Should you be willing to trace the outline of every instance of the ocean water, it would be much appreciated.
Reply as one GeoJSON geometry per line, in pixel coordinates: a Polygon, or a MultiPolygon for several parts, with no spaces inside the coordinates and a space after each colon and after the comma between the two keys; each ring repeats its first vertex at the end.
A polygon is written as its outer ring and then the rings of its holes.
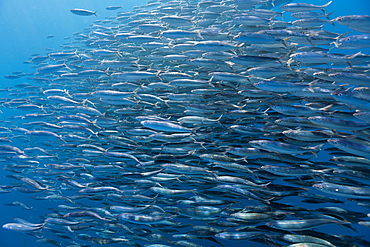
{"type": "MultiPolygon", "coordinates": [[[[73,39],[73,33],[79,32],[93,24],[97,20],[103,20],[109,17],[114,17],[119,12],[132,10],[133,6],[138,6],[148,3],[144,0],[125,1],[111,0],[34,0],[30,1],[24,0],[1,0],[0,5],[0,50],[1,54],[0,59],[1,68],[0,73],[0,100],[8,95],[7,89],[18,83],[33,83],[25,77],[13,80],[5,79],[5,76],[10,75],[15,72],[35,73],[36,68],[27,62],[33,54],[44,55],[52,51],[62,51],[61,45],[73,39]],[[76,16],[69,11],[74,8],[80,8],[97,11],[97,16],[76,16]],[[104,9],[112,5],[117,6],[122,5],[122,9],[111,11],[104,9]]],[[[0,194],[0,226],[13,221],[14,218],[22,218],[32,222],[40,222],[40,216],[51,212],[51,208],[56,208],[61,201],[53,201],[37,200],[34,196],[17,192],[0,194]],[[19,201],[32,206],[32,210],[25,210],[20,207],[14,207],[3,205],[14,201],[19,201]]],[[[334,0],[326,9],[327,13],[333,12],[329,18],[347,15],[370,15],[370,0],[334,0]]],[[[48,244],[35,243],[36,238],[29,235],[0,228],[0,247],[27,247],[52,246],[48,244]]],[[[357,236],[370,242],[370,233],[369,228],[355,226],[357,232],[332,224],[316,228],[317,231],[322,231],[328,234],[357,236]]],[[[0,108],[3,112],[0,119],[5,125],[9,120],[16,121],[11,117],[21,115],[26,113],[8,108],[0,108]]],[[[219,241],[225,246],[267,246],[248,241],[219,241]]],[[[346,202],[345,208],[358,212],[370,213],[369,208],[359,206],[355,203],[346,202]]],[[[338,24],[334,27],[325,24],[325,30],[340,33],[352,31],[347,27],[338,24]]],[[[15,180],[5,176],[10,173],[0,169],[0,185],[6,185],[11,183],[15,180]]],[[[308,205],[301,204],[299,200],[289,197],[278,202],[296,206],[308,205]]],[[[57,238],[50,232],[45,231],[43,238],[53,238],[65,242],[74,241],[57,238]]],[[[353,54],[353,50],[341,50],[333,48],[332,53],[353,54]]],[[[322,0],[307,0],[303,2],[321,5],[327,2],[322,0]]],[[[364,54],[370,54],[370,48],[359,50],[364,54]]],[[[332,206],[335,204],[325,203],[319,207],[332,206]]],[[[7,160],[0,161],[0,168],[5,165],[7,160]]],[[[212,246],[210,241],[206,243],[198,242],[206,246],[212,246]]],[[[323,155],[319,157],[326,160],[327,156],[323,155]]],[[[107,246],[121,246],[116,243],[107,246]]],[[[355,30],[352,34],[359,34],[355,30]]],[[[318,207],[312,204],[313,209],[318,207]]],[[[219,246],[215,242],[213,246],[219,246]]],[[[90,201],[93,207],[94,202],[90,201]]],[[[293,20],[289,18],[285,21],[293,20]]]]}
{"type": "MultiPolygon", "coordinates": [[[[0,49],[2,53],[0,60],[1,69],[0,70],[1,89],[5,89],[17,83],[22,83],[18,80],[7,80],[3,77],[17,71],[21,71],[25,73],[34,73],[36,69],[24,62],[29,60],[32,54],[37,54],[44,55],[53,50],[58,51],[63,43],[68,41],[73,37],[73,33],[81,31],[90,25],[93,25],[94,21],[103,19],[110,16],[115,16],[119,12],[131,11],[134,6],[140,6],[148,2],[144,0],[127,1],[113,0],[104,1],[90,0],[37,0],[33,1],[21,0],[9,0],[4,1],[0,1],[0,33],[1,37],[0,44],[0,49]],[[94,16],[80,16],[72,14],[70,10],[75,8],[86,9],[97,11],[98,19],[94,16]],[[122,9],[111,11],[105,9],[109,6],[122,6],[122,9]],[[50,34],[54,38],[47,38],[50,34]]],[[[39,201],[23,198],[21,194],[12,194],[1,194],[0,204],[1,214],[0,219],[2,225],[8,222],[12,222],[15,217],[23,218],[30,221],[38,219],[38,215],[43,215],[48,208],[57,206],[58,203],[39,201]],[[26,204],[35,203],[38,205],[31,210],[23,210],[16,207],[4,206],[4,202],[21,201],[26,204]]],[[[50,244],[44,244],[36,243],[34,237],[24,234],[7,230],[0,228],[0,247],[27,247],[50,246],[50,244]]],[[[4,112],[1,117],[3,121],[12,116],[18,115],[20,112],[4,109],[4,112]]],[[[4,177],[3,170],[0,170],[1,184],[7,184],[12,181],[4,177]]],[[[0,92],[2,96],[5,96],[4,92],[0,92]]],[[[30,82],[28,79],[23,82],[30,82]]],[[[3,161],[1,167],[3,167],[3,161]]]]}

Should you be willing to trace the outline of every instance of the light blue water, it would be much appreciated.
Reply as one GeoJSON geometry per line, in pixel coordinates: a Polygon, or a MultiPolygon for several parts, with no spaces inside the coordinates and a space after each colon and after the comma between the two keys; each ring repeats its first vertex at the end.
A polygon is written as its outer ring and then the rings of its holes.
{"type": "MultiPolygon", "coordinates": [[[[15,83],[30,82],[25,79],[8,80],[3,77],[17,71],[28,73],[33,73],[36,69],[22,62],[29,60],[32,54],[44,55],[51,50],[60,50],[60,46],[71,37],[73,33],[81,31],[96,20],[96,16],[78,16],[71,13],[69,9],[82,8],[97,11],[98,19],[101,20],[120,11],[129,11],[135,6],[146,4],[145,0],[124,1],[114,0],[5,0],[0,0],[0,7],[0,84],[0,88],[4,89],[15,83]],[[108,11],[104,8],[111,5],[123,5],[123,9],[115,11],[108,11]],[[46,37],[53,34],[53,38],[46,37]]],[[[38,201],[33,200],[20,193],[15,192],[7,194],[0,194],[0,225],[13,221],[14,217],[24,218],[32,222],[32,220],[39,221],[39,215],[44,215],[47,208],[54,208],[60,203],[47,201],[41,201],[31,210],[24,210],[17,207],[12,207],[1,205],[6,202],[21,201],[26,204],[35,205],[38,201]]],[[[332,4],[325,9],[328,13],[334,11],[330,18],[345,15],[370,15],[370,0],[333,0],[332,4]]],[[[36,238],[21,233],[0,229],[0,247],[35,247],[41,245],[34,242],[36,238]]],[[[337,235],[348,234],[348,231],[338,226],[317,228],[337,235]]],[[[335,28],[326,25],[326,30],[344,34],[351,29],[339,25],[335,28]]],[[[4,185],[14,181],[4,177],[7,173],[0,170],[0,184],[4,185]]],[[[322,5],[327,2],[326,0],[308,0],[304,2],[322,5]]],[[[370,233],[362,228],[363,232],[359,232],[358,236],[365,236],[370,242],[370,233]]],[[[12,112],[5,111],[0,120],[6,120],[12,112]]],[[[352,210],[359,211],[365,209],[354,204],[352,210]]],[[[333,48],[333,52],[347,52],[333,48]]],[[[368,50],[364,50],[365,54],[370,54],[368,50]]],[[[284,203],[298,203],[282,201],[284,203]]],[[[54,237],[51,235],[43,237],[54,237]]]]}
{"type": "MultiPolygon", "coordinates": [[[[60,45],[67,41],[71,37],[73,33],[81,31],[96,20],[102,20],[108,16],[114,16],[121,11],[131,11],[133,6],[139,6],[145,4],[146,0],[125,1],[115,0],[102,1],[86,0],[37,0],[33,1],[21,0],[2,0],[0,3],[0,35],[1,33],[0,46],[1,54],[0,58],[1,70],[0,78],[14,71],[35,72],[31,67],[22,63],[29,59],[31,54],[38,53],[43,56],[50,49],[60,49],[60,45]],[[69,10],[74,8],[89,9],[87,10],[97,11],[98,19],[94,16],[80,16],[72,14],[69,10]],[[122,4],[123,8],[115,11],[109,11],[105,9],[108,6],[121,6],[122,4]],[[47,38],[48,35],[54,35],[54,38],[47,38]]],[[[5,80],[1,83],[9,82],[5,80]]]]}

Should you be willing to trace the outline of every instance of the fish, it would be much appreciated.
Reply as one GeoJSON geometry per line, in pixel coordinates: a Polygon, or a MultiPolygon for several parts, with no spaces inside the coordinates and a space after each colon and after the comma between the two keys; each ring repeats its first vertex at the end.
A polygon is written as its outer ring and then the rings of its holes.
{"type": "Polygon", "coordinates": [[[119,218],[125,221],[130,222],[137,224],[145,224],[143,225],[152,224],[165,224],[170,221],[167,220],[174,218],[172,217],[174,216],[165,214],[161,215],[148,215],[129,213],[123,213],[118,215],[119,218]]]}
{"type": "Polygon", "coordinates": [[[289,3],[285,5],[284,5],[280,8],[288,12],[296,12],[305,11],[320,10],[324,11],[324,8],[328,6],[333,2],[331,1],[329,1],[329,2],[325,4],[320,6],[307,3],[289,3]]]}
{"type": "Polygon", "coordinates": [[[77,15],[86,16],[95,15],[97,17],[96,13],[97,11],[94,12],[89,10],[81,9],[71,9],[70,12],[72,12],[72,13],[77,15]]]}
{"type": "Polygon", "coordinates": [[[366,199],[370,198],[370,189],[366,188],[359,187],[353,186],[349,186],[331,183],[329,182],[321,182],[313,185],[313,187],[317,189],[326,193],[328,193],[340,196],[345,196],[349,198],[366,198],[366,199]]]}
{"type": "Polygon", "coordinates": [[[367,123],[358,122],[354,121],[339,119],[334,118],[330,117],[314,116],[308,118],[308,120],[315,124],[319,125],[325,128],[340,130],[349,130],[364,129],[370,127],[370,125],[367,123]]]}
{"type": "Polygon", "coordinates": [[[311,243],[315,243],[320,245],[329,246],[336,246],[334,245],[328,241],[325,241],[327,240],[321,238],[304,235],[285,234],[281,238],[291,243],[305,243],[303,242],[311,243]]]}
{"type": "Polygon", "coordinates": [[[322,145],[314,146],[316,147],[303,147],[295,145],[285,143],[266,140],[254,140],[249,142],[249,143],[252,147],[259,148],[264,150],[276,152],[286,154],[300,154],[308,152],[317,152],[321,149],[322,145]]]}
{"type": "MultiPolygon", "coordinates": [[[[369,15],[350,15],[350,10],[343,9],[344,16],[326,10],[339,3],[333,1],[316,5],[309,1],[273,0],[235,0],[231,1],[189,0],[151,0],[126,12],[126,6],[103,6],[112,16],[97,19],[90,25],[66,38],[60,47],[30,56],[23,66],[31,66],[27,71],[14,72],[6,79],[14,79],[12,84],[2,88],[1,109],[3,113],[0,129],[0,156],[4,163],[4,179],[0,186],[0,192],[11,196],[4,198],[3,205],[23,207],[37,224],[15,217],[22,212],[6,211],[14,222],[2,222],[3,228],[28,234],[35,242],[63,246],[114,245],[148,246],[238,246],[242,245],[281,246],[368,246],[369,237],[363,232],[368,231],[368,210],[370,162],[370,104],[368,37],[369,15]],[[345,232],[329,231],[337,226],[346,228],[345,232]],[[48,209],[44,211],[40,204],[48,204],[48,209]],[[343,27],[357,32],[345,33],[343,27]]],[[[97,16],[96,12],[83,9],[72,9],[74,15],[97,16]]]]}
{"type": "Polygon", "coordinates": [[[7,203],[3,205],[12,206],[19,206],[26,210],[30,210],[33,208],[31,207],[30,207],[23,203],[18,201],[15,201],[11,203],[7,203]]]}
{"type": "Polygon", "coordinates": [[[121,6],[108,6],[107,5],[106,10],[117,10],[123,7],[121,6]]]}
{"type": "Polygon", "coordinates": [[[327,142],[334,146],[351,154],[359,155],[359,156],[367,158],[370,158],[370,152],[369,154],[370,149],[370,145],[363,144],[360,142],[353,141],[349,141],[344,139],[336,138],[331,138],[333,139],[328,139],[327,142]]]}
{"type": "Polygon", "coordinates": [[[368,15],[349,15],[345,16],[340,16],[334,19],[334,21],[338,22],[339,24],[347,26],[354,30],[358,31],[363,32],[369,33],[370,31],[368,25],[370,21],[370,16],[368,15]]]}
{"type": "Polygon", "coordinates": [[[308,229],[316,227],[327,224],[333,224],[331,223],[338,224],[347,224],[350,222],[330,219],[322,219],[318,218],[319,219],[294,220],[285,220],[271,221],[266,223],[267,226],[279,229],[291,231],[296,231],[308,229]]]}
{"type": "Polygon", "coordinates": [[[37,226],[30,226],[25,224],[17,223],[6,223],[8,224],[4,224],[3,227],[5,229],[14,230],[12,231],[27,232],[33,232],[41,230],[44,226],[45,225],[37,226]]]}
{"type": "Polygon", "coordinates": [[[244,240],[252,238],[260,237],[266,235],[262,232],[257,231],[255,232],[224,232],[216,234],[215,236],[222,239],[233,240],[244,240]]]}
{"type": "Polygon", "coordinates": [[[157,131],[174,132],[183,132],[187,133],[192,132],[192,130],[188,128],[182,126],[178,124],[164,121],[149,120],[145,120],[140,122],[143,126],[157,131]]]}
{"type": "Polygon", "coordinates": [[[369,43],[370,36],[367,34],[364,34],[360,35],[354,35],[342,38],[337,39],[334,43],[336,48],[343,49],[357,49],[366,48],[370,47],[370,41],[369,43]]]}

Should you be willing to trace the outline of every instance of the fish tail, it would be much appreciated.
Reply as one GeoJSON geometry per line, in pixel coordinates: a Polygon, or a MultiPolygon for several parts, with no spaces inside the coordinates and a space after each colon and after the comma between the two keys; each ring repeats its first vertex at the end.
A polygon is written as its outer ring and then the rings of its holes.
{"type": "Polygon", "coordinates": [[[43,105],[41,105],[41,110],[45,113],[47,113],[45,110],[43,105]]]}
{"type": "Polygon", "coordinates": [[[335,22],[336,21],[330,20],[330,24],[334,27],[336,27],[335,22]]]}
{"type": "Polygon", "coordinates": [[[320,151],[321,149],[324,145],[325,144],[320,144],[318,145],[313,147],[312,149],[315,151],[320,151]]]}
{"type": "Polygon", "coordinates": [[[258,187],[268,188],[267,187],[268,185],[272,183],[272,181],[271,181],[267,182],[268,183],[258,185],[258,187]]]}
{"type": "Polygon", "coordinates": [[[216,172],[212,171],[208,171],[208,173],[210,173],[217,181],[218,179],[218,174],[217,176],[216,172]]]}
{"type": "Polygon", "coordinates": [[[351,222],[344,220],[342,221],[336,221],[332,223],[334,223],[344,229],[346,228],[344,227],[346,227],[356,232],[359,232],[351,226],[350,227],[351,222]]]}
{"type": "MultiPolygon", "coordinates": [[[[331,12],[327,14],[326,13],[326,17],[329,21],[330,19],[330,17],[329,16],[333,14],[335,11],[333,11],[331,12]]],[[[332,20],[335,21],[335,20],[336,19],[332,20]]]]}
{"type": "Polygon", "coordinates": [[[263,202],[269,205],[270,203],[271,205],[271,201],[276,198],[274,197],[270,197],[272,198],[264,199],[263,199],[262,203],[263,202]]]}
{"type": "Polygon", "coordinates": [[[360,55],[363,55],[361,51],[359,52],[357,52],[357,53],[350,56],[347,56],[348,59],[352,59],[360,55]]]}
{"type": "MultiPolygon", "coordinates": [[[[67,143],[60,135],[59,138],[62,142],[67,143]]],[[[57,156],[56,158],[58,159],[57,156]]],[[[54,154],[53,156],[55,156],[54,154]]]]}
{"type": "Polygon", "coordinates": [[[324,8],[331,4],[332,2],[333,1],[329,1],[329,2],[321,6],[323,8],[324,8]]]}
{"type": "MultiPolygon", "coordinates": [[[[286,45],[286,41],[287,41],[293,37],[288,37],[283,39],[282,38],[282,42],[285,48],[288,48],[287,43],[286,45]]],[[[288,55],[287,53],[286,55],[282,56],[284,57],[288,55]]]]}
{"type": "Polygon", "coordinates": [[[318,109],[321,111],[326,111],[330,109],[333,105],[334,104],[331,104],[329,105],[318,109]]]}
{"type": "Polygon", "coordinates": [[[66,89],[63,91],[67,94],[66,95],[72,98],[72,96],[70,95],[68,90],[66,89]]]}
{"type": "Polygon", "coordinates": [[[216,119],[219,124],[220,122],[220,121],[224,114],[222,114],[216,119]]]}
{"type": "Polygon", "coordinates": [[[323,14],[326,14],[325,9],[323,9],[332,3],[332,1],[329,1],[329,2],[321,6],[321,10],[325,13],[323,14]]]}
{"type": "Polygon", "coordinates": [[[68,70],[73,71],[72,69],[67,66],[66,62],[65,60],[63,64],[68,70]]]}

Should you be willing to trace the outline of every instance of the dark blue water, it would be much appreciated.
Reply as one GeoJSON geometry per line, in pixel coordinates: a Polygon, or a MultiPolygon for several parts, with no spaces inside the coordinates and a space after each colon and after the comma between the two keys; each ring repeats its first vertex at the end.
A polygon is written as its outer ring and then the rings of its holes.
{"type": "MultiPolygon", "coordinates": [[[[0,5],[0,83],[0,89],[5,89],[16,83],[33,82],[24,78],[15,80],[8,80],[3,77],[14,72],[34,73],[36,69],[24,62],[30,59],[32,54],[44,55],[52,50],[59,51],[62,44],[70,39],[73,33],[78,32],[89,26],[97,19],[101,20],[109,16],[115,16],[115,12],[132,10],[133,6],[145,4],[145,0],[124,1],[114,0],[38,0],[1,0],[0,5]],[[82,8],[97,11],[98,18],[91,16],[86,17],[74,15],[69,10],[74,8],[82,8]],[[104,8],[111,5],[123,5],[123,9],[115,11],[108,11],[104,8]]],[[[57,207],[60,202],[46,201],[37,201],[22,193],[13,192],[0,194],[0,225],[10,222],[16,217],[26,219],[32,222],[39,222],[41,216],[51,212],[47,209],[57,207]],[[19,207],[3,206],[4,202],[20,201],[33,207],[32,210],[25,210],[19,207]]],[[[335,12],[329,17],[333,18],[345,15],[370,15],[370,0],[335,0],[326,8],[326,12],[335,12]]],[[[0,228],[0,247],[31,247],[42,246],[34,242],[36,238],[20,233],[7,230],[0,228]]],[[[364,227],[359,227],[357,233],[335,225],[331,225],[317,228],[318,231],[322,230],[329,234],[361,236],[370,241],[370,231],[364,227]]],[[[13,110],[1,109],[4,113],[0,116],[0,121],[6,121],[12,116],[24,114],[13,110]]],[[[328,25],[324,26],[326,30],[343,34],[351,29],[338,24],[335,28],[328,25]]],[[[358,206],[354,203],[348,202],[345,207],[354,211],[369,213],[368,209],[358,206]]],[[[0,170],[0,185],[5,185],[15,181],[3,176],[8,172],[0,170]]],[[[327,2],[322,0],[308,0],[303,2],[321,5],[327,2]]],[[[299,200],[295,201],[280,200],[279,202],[300,206],[299,200]]],[[[226,241],[222,242],[227,246],[247,246],[226,241]]],[[[350,53],[353,51],[339,50],[335,48],[331,52],[350,53]]],[[[361,51],[365,54],[370,54],[369,49],[361,51]]],[[[259,246],[254,243],[248,242],[248,246],[259,246]]],[[[331,204],[320,204],[320,207],[331,206],[331,204]]],[[[4,92],[0,93],[0,98],[5,96],[4,92]]],[[[52,234],[44,238],[53,238],[52,234]]],[[[0,167],[5,163],[1,160],[0,167]]]]}

